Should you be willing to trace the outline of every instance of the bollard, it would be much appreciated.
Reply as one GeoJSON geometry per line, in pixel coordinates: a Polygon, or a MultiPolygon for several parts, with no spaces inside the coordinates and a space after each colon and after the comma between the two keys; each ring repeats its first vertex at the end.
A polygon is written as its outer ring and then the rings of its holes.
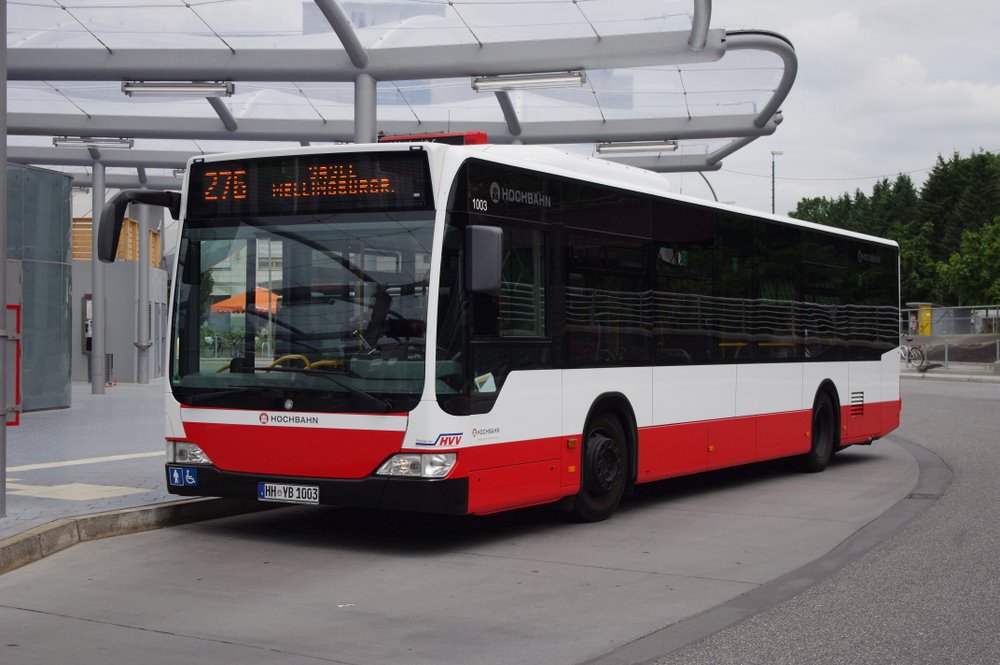
{"type": "Polygon", "coordinates": [[[949,343],[945,340],[944,349],[944,368],[947,369],[949,368],[949,343]]]}

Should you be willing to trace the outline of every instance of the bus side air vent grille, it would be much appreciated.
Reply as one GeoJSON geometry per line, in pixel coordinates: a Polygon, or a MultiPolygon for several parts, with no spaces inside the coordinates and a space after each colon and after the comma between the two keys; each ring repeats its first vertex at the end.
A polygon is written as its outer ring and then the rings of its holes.
{"type": "Polygon", "coordinates": [[[864,392],[852,392],[850,400],[850,415],[853,417],[859,417],[864,415],[865,403],[864,392]]]}

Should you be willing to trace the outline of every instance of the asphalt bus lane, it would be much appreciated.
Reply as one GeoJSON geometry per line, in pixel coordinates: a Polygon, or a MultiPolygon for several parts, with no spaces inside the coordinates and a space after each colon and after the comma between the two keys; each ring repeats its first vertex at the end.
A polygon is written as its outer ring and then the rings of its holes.
{"type": "Polygon", "coordinates": [[[85,543],[0,576],[0,662],[14,664],[41,661],[177,663],[179,655],[196,662],[479,663],[539,662],[578,663],[612,654],[664,629],[753,591],[831,551],[910,493],[918,477],[918,464],[905,449],[889,440],[841,452],[823,474],[799,474],[780,461],[642,486],[611,520],[594,524],[569,524],[548,509],[530,509],[481,518],[456,518],[309,507],[292,507],[85,543]]]}
{"type": "Polygon", "coordinates": [[[904,380],[902,427],[893,435],[939,460],[951,477],[943,492],[915,488],[906,504],[922,504],[926,509],[855,562],[797,596],[696,643],[655,660],[658,665],[775,665],[807,663],[991,664],[1000,662],[1000,634],[998,630],[1000,574],[996,553],[1000,550],[1000,525],[996,513],[1000,457],[996,454],[1000,424],[1000,384],[904,380]]]}

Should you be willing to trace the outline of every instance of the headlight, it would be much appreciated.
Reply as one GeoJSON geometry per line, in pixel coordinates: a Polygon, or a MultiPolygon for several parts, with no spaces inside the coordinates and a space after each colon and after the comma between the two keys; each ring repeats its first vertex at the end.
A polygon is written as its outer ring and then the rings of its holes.
{"type": "Polygon", "coordinates": [[[168,463],[210,465],[212,462],[205,452],[197,445],[189,442],[177,441],[167,441],[167,458],[168,463]]]}
{"type": "Polygon", "coordinates": [[[435,453],[431,454],[396,454],[380,466],[376,473],[377,475],[403,477],[426,478],[443,478],[453,469],[457,457],[456,453],[435,453]]]}
{"type": "Polygon", "coordinates": [[[441,478],[447,476],[451,471],[455,464],[457,456],[456,453],[439,453],[435,454],[422,454],[422,476],[426,478],[441,478]]]}

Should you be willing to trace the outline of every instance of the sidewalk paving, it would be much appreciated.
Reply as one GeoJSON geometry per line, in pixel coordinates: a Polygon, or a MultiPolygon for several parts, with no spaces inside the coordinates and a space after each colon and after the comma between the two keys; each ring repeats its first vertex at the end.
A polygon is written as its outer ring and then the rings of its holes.
{"type": "Polygon", "coordinates": [[[90,383],[72,384],[71,408],[22,414],[20,426],[7,429],[7,491],[5,517],[0,518],[0,574],[84,541],[271,508],[275,505],[232,499],[181,498],[167,493],[163,465],[165,461],[164,426],[164,379],[145,384],[122,384],[106,388],[105,395],[92,395],[90,383]]]}
{"type": "Polygon", "coordinates": [[[1000,383],[1000,367],[995,363],[962,363],[950,362],[946,365],[938,362],[929,362],[920,371],[901,363],[901,377],[905,379],[922,380],[935,380],[992,383],[1000,383]]]}
{"type": "Polygon", "coordinates": [[[59,519],[177,500],[166,492],[163,464],[165,460],[164,429],[164,382],[162,378],[147,384],[122,384],[106,388],[105,395],[93,395],[89,383],[72,383],[71,408],[22,414],[20,426],[7,428],[7,484],[6,517],[0,518],[0,540],[59,519]]]}

